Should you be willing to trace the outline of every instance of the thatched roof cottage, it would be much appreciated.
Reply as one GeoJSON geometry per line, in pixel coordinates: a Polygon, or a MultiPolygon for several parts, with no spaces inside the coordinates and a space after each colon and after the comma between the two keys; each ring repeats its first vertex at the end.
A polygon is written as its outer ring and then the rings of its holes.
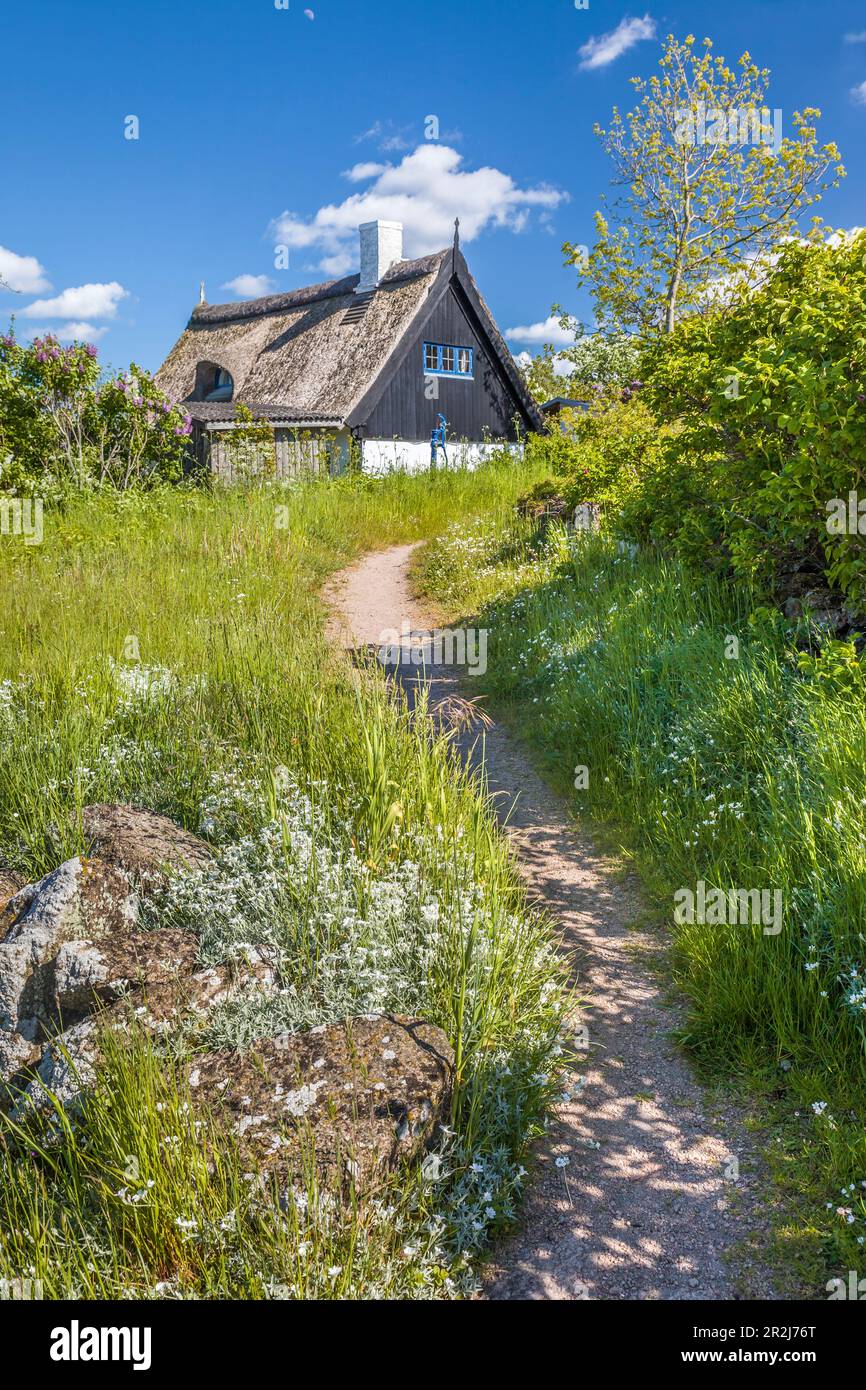
{"type": "Polygon", "coordinates": [[[192,418],[197,451],[214,471],[231,478],[236,451],[230,446],[240,402],[272,429],[278,475],[289,476],[306,466],[342,469],[353,455],[367,472],[381,472],[398,466],[414,472],[431,464],[431,439],[441,462],[443,438],[450,461],[477,460],[502,443],[517,449],[526,431],[544,429],[544,422],[465,263],[456,229],[453,247],[415,260],[402,259],[402,225],[381,221],[362,225],[360,231],[361,273],[282,294],[222,305],[199,304],[156,376],[157,383],[171,399],[183,403],[192,418]]]}

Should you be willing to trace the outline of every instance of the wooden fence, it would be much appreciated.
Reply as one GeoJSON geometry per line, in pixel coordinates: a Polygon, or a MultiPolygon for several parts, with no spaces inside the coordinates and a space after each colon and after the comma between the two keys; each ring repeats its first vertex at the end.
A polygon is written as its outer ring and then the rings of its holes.
{"type": "Polygon", "coordinates": [[[273,432],[273,442],[251,445],[247,442],[238,443],[230,430],[203,430],[200,446],[196,451],[201,463],[224,482],[231,483],[261,475],[283,481],[305,477],[328,476],[341,472],[344,466],[343,450],[332,432],[314,434],[277,427],[273,432]]]}

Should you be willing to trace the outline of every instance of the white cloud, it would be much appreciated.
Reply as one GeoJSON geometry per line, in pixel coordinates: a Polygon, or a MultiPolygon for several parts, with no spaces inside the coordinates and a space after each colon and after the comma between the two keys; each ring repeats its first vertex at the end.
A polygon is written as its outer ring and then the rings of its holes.
{"type": "Polygon", "coordinates": [[[856,32],[850,32],[845,34],[845,42],[849,44],[855,44],[866,43],[866,31],[860,31],[856,32]]]}
{"type": "Polygon", "coordinates": [[[51,285],[42,266],[35,257],[18,255],[0,245],[0,280],[11,289],[27,294],[39,293],[50,289],[51,285]]]}
{"type": "Polygon", "coordinates": [[[540,344],[551,344],[555,346],[571,346],[575,341],[575,336],[573,332],[562,327],[558,317],[551,315],[546,320],[525,326],[519,326],[506,329],[506,337],[518,342],[540,344]]]}
{"type": "Polygon", "coordinates": [[[359,162],[344,172],[343,177],[352,182],[361,182],[378,177],[386,172],[390,166],[386,164],[374,162],[359,162]]]}
{"type": "Polygon", "coordinates": [[[581,69],[588,70],[604,67],[610,64],[640,41],[654,38],[656,34],[656,23],[646,14],[643,18],[624,18],[615,29],[599,36],[590,38],[579,50],[581,69]]]}
{"type": "Polygon", "coordinates": [[[244,273],[223,284],[221,288],[230,290],[240,298],[253,298],[265,296],[274,289],[274,281],[264,274],[258,275],[244,273]]]}
{"type": "Polygon", "coordinates": [[[80,321],[78,322],[68,322],[57,330],[57,335],[61,341],[71,341],[75,340],[87,342],[97,341],[109,331],[107,326],[97,326],[87,322],[80,321]]]}
{"type": "Polygon", "coordinates": [[[848,246],[866,230],[863,226],[855,225],[846,229],[836,229],[827,239],[827,245],[834,249],[840,246],[848,246]]]}
{"type": "Polygon", "coordinates": [[[355,252],[347,248],[322,258],[318,265],[318,269],[331,277],[340,278],[347,275],[356,266],[358,257],[355,252]]]}
{"type": "Polygon", "coordinates": [[[31,318],[47,316],[74,319],[111,318],[116,314],[118,302],[128,296],[128,292],[117,282],[104,283],[92,283],[65,289],[57,296],[51,299],[36,300],[21,311],[24,316],[31,318]]]}
{"type": "Polygon", "coordinates": [[[851,96],[855,104],[866,105],[866,81],[851,89],[851,96]]]}
{"type": "Polygon", "coordinates": [[[90,342],[96,342],[109,331],[107,326],[98,326],[85,322],[69,322],[59,327],[27,326],[23,336],[31,340],[38,337],[49,335],[65,342],[77,341],[90,342]]]}
{"type": "Polygon", "coordinates": [[[334,275],[342,274],[357,263],[357,229],[361,223],[377,219],[399,221],[405,226],[404,253],[409,259],[447,247],[453,238],[455,216],[459,216],[461,240],[469,242],[490,227],[521,231],[527,226],[533,208],[555,208],[568,199],[567,193],[547,185],[521,189],[508,174],[489,166],[470,171],[462,168],[463,157],[449,145],[423,144],[395,165],[356,165],[348,176],[359,183],[371,178],[372,186],[345,199],[342,203],[323,206],[312,218],[304,219],[286,211],[273,221],[270,229],[276,243],[299,249],[314,248],[321,252],[320,268],[334,275]]]}

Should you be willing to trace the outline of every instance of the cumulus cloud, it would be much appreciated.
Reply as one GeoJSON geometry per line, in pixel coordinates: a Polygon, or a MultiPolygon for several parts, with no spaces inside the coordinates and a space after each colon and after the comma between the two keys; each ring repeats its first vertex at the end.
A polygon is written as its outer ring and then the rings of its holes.
{"type": "Polygon", "coordinates": [[[851,89],[851,96],[855,104],[866,105],[866,80],[858,85],[851,89]]]}
{"type": "Polygon", "coordinates": [[[108,330],[108,326],[98,326],[85,322],[69,322],[57,327],[48,327],[31,325],[26,328],[24,337],[29,340],[50,335],[64,342],[80,341],[87,342],[97,342],[108,330]]]}
{"type": "Polygon", "coordinates": [[[408,259],[440,250],[452,241],[455,218],[459,216],[461,239],[469,243],[490,227],[523,231],[534,209],[553,209],[568,199],[566,193],[546,184],[521,189],[509,175],[491,166],[468,171],[462,167],[464,157],[448,145],[424,144],[394,165],[355,165],[346,175],[351,182],[370,182],[370,186],[337,204],[326,205],[307,219],[285,210],[269,227],[275,242],[296,249],[314,249],[320,252],[320,268],[333,275],[345,274],[357,261],[357,227],[362,223],[377,219],[397,221],[405,225],[404,252],[408,259]]]}
{"type": "Polygon", "coordinates": [[[579,50],[581,69],[590,70],[607,66],[640,41],[654,38],[656,34],[656,23],[646,14],[643,18],[624,18],[616,28],[604,34],[590,38],[579,50]]]}
{"type": "Polygon", "coordinates": [[[61,341],[80,341],[89,342],[96,341],[109,331],[106,325],[98,326],[84,321],[74,322],[66,323],[57,330],[56,334],[61,341]]]}
{"type": "MultiPolygon", "coordinates": [[[[846,229],[836,229],[827,239],[827,245],[835,249],[840,246],[845,246],[849,245],[866,230],[863,226],[855,225],[846,229]]],[[[805,245],[805,239],[802,239],[805,245]]]]}
{"type": "Polygon", "coordinates": [[[506,329],[506,337],[517,342],[539,344],[550,344],[556,346],[571,346],[576,340],[573,332],[563,328],[558,317],[551,315],[546,320],[523,326],[518,326],[506,329]]]}
{"type": "Polygon", "coordinates": [[[42,266],[35,257],[18,255],[12,251],[0,246],[0,281],[12,290],[27,294],[39,293],[50,289],[51,285],[42,266]]]}
{"type": "Polygon", "coordinates": [[[229,290],[240,298],[253,298],[265,296],[274,289],[274,281],[266,275],[256,275],[244,273],[223,284],[221,288],[229,290]]]}
{"type": "Polygon", "coordinates": [[[28,318],[47,317],[84,320],[115,317],[119,300],[128,297],[128,291],[118,282],[104,283],[91,283],[76,287],[67,288],[54,298],[36,300],[22,310],[22,314],[28,318]]]}
{"type": "Polygon", "coordinates": [[[373,162],[359,162],[344,172],[343,177],[352,182],[361,182],[378,177],[386,172],[390,166],[386,164],[373,162]]]}

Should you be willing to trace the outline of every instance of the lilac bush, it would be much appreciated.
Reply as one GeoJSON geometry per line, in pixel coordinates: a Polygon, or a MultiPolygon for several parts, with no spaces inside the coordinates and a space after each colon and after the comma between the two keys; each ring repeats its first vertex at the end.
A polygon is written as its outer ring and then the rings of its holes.
{"type": "Polygon", "coordinates": [[[64,347],[50,334],[22,345],[11,330],[0,338],[0,461],[3,465],[2,487],[30,487],[46,491],[107,485],[122,488],[154,481],[175,481],[182,477],[192,426],[189,416],[168,401],[148,373],[133,363],[127,371],[107,376],[101,370],[95,345],[77,342],[64,347]]]}

